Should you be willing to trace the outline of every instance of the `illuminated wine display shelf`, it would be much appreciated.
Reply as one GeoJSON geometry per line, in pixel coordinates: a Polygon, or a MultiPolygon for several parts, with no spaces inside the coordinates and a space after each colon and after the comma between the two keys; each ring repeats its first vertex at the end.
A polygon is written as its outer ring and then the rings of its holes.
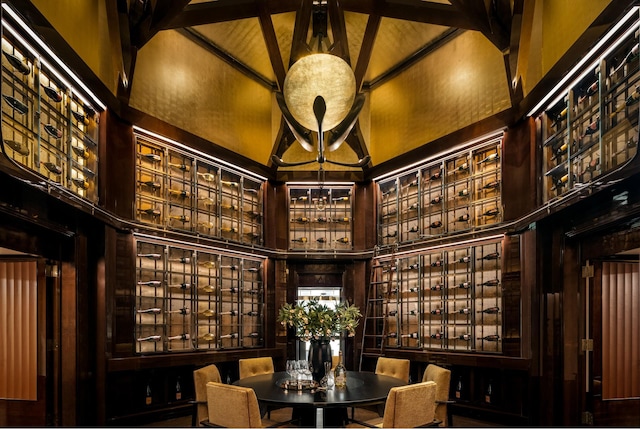
{"type": "Polygon", "coordinates": [[[89,97],[69,84],[70,77],[52,66],[54,61],[31,47],[20,43],[12,28],[5,25],[2,40],[2,110],[2,131],[5,153],[19,164],[70,190],[76,194],[94,203],[98,200],[97,186],[98,156],[99,110],[84,100],[89,97]]]}
{"type": "Polygon", "coordinates": [[[263,321],[264,291],[262,279],[262,260],[209,252],[150,242],[138,241],[137,246],[135,291],[135,352],[140,353],[173,352],[200,349],[223,349],[263,347],[263,321]]]}
{"type": "MultiPolygon", "coordinates": [[[[369,313],[371,326],[364,336],[370,339],[368,347],[382,348],[428,349],[501,353],[503,342],[503,314],[514,309],[505,309],[503,299],[505,263],[519,262],[519,252],[516,245],[506,249],[502,240],[488,240],[465,246],[454,246],[440,250],[419,252],[395,258],[383,257],[374,259],[368,301],[374,311],[369,313]],[[508,258],[504,258],[505,252],[511,253],[508,258]]],[[[512,267],[505,270],[512,271],[512,267]]]]}
{"type": "Polygon", "coordinates": [[[310,187],[303,187],[289,186],[289,234],[290,238],[289,245],[289,250],[352,250],[352,186],[310,187]]]}
{"type": "Polygon", "coordinates": [[[640,79],[638,45],[638,20],[613,34],[609,52],[598,58],[594,58],[590,66],[578,71],[582,76],[562,90],[557,100],[551,103],[537,119],[542,128],[543,186],[543,199],[547,201],[564,194],[573,188],[585,185],[600,176],[621,166],[636,154],[638,141],[638,125],[640,93],[640,79]]]}
{"type": "Polygon", "coordinates": [[[382,246],[436,237],[480,228],[502,222],[503,209],[501,195],[501,163],[502,133],[468,150],[459,152],[398,175],[378,181],[378,244],[382,246]]]}
{"type": "Polygon", "coordinates": [[[261,245],[263,237],[262,198],[262,181],[217,165],[211,161],[161,143],[161,142],[142,134],[137,134],[136,195],[136,219],[142,222],[173,230],[178,230],[250,244],[261,245]]]}

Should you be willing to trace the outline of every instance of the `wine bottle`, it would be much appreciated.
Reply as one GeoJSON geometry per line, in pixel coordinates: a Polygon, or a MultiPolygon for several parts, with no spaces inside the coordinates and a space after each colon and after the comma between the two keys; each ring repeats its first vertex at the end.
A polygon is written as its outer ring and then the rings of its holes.
{"type": "Polygon", "coordinates": [[[386,234],[386,235],[383,236],[383,238],[389,238],[396,237],[397,235],[397,230],[392,232],[386,234]]]}
{"type": "Polygon", "coordinates": [[[476,339],[480,340],[492,342],[496,342],[499,341],[500,337],[500,336],[496,334],[491,334],[493,335],[488,335],[483,337],[479,337],[476,339]]]}
{"type": "Polygon", "coordinates": [[[231,317],[237,316],[237,312],[234,310],[229,310],[231,311],[227,311],[216,313],[219,315],[226,315],[233,316],[231,317]]]}
{"type": "Polygon", "coordinates": [[[150,208],[144,209],[140,209],[140,208],[137,210],[145,214],[156,217],[161,215],[161,211],[157,209],[150,208]]]}
{"type": "Polygon", "coordinates": [[[499,258],[500,254],[497,252],[491,252],[493,253],[489,253],[479,258],[476,259],[478,260],[496,260],[499,258]]]}
{"type": "Polygon", "coordinates": [[[626,102],[617,106],[616,106],[615,110],[610,114],[610,118],[612,118],[616,116],[616,115],[627,107],[637,103],[640,99],[640,93],[639,88],[637,85],[634,91],[634,92],[629,95],[625,101],[626,102]]]}
{"type": "Polygon", "coordinates": [[[499,209],[497,208],[493,208],[486,211],[479,216],[484,217],[494,217],[498,215],[499,213],[499,209]]]}
{"type": "Polygon", "coordinates": [[[162,156],[152,153],[140,153],[139,156],[145,160],[152,162],[160,162],[162,158],[160,157],[162,156]]]}
{"type": "Polygon", "coordinates": [[[158,253],[145,253],[141,254],[137,254],[137,257],[149,259],[158,260],[162,258],[162,254],[158,253]]]}
{"type": "Polygon", "coordinates": [[[470,216],[467,212],[466,214],[459,216],[458,216],[454,222],[468,222],[470,216]]]}
{"type": "Polygon", "coordinates": [[[417,339],[419,338],[419,334],[417,332],[413,332],[415,333],[403,334],[400,336],[403,338],[408,338],[417,339]]]}
{"type": "Polygon", "coordinates": [[[152,335],[150,336],[138,338],[137,339],[138,342],[156,342],[161,341],[162,337],[161,335],[152,335]]]}
{"type": "Polygon", "coordinates": [[[74,153],[79,157],[84,159],[88,159],[90,155],[90,152],[85,148],[80,146],[72,145],[71,148],[74,153]]]}
{"type": "Polygon", "coordinates": [[[465,189],[458,191],[457,194],[458,197],[468,197],[469,195],[469,191],[468,189],[465,189]]]}
{"type": "Polygon", "coordinates": [[[205,261],[200,261],[199,260],[198,265],[209,269],[215,269],[216,265],[214,261],[204,260],[205,261]]]}
{"type": "Polygon", "coordinates": [[[339,243],[346,244],[349,242],[349,238],[345,236],[337,239],[335,241],[339,243]]]}
{"type": "Polygon", "coordinates": [[[496,286],[499,284],[499,280],[497,279],[492,279],[479,284],[478,286],[496,286]]]}
{"type": "Polygon", "coordinates": [[[174,163],[168,162],[168,166],[175,169],[180,170],[184,172],[189,172],[191,167],[190,165],[183,163],[174,163]]]}
{"type": "Polygon", "coordinates": [[[552,158],[555,162],[557,160],[567,153],[568,145],[567,141],[555,150],[552,158]]]}
{"type": "Polygon", "coordinates": [[[310,222],[310,219],[306,217],[300,217],[293,219],[294,222],[301,223],[306,223],[310,222]]]}
{"type": "Polygon", "coordinates": [[[308,201],[309,196],[303,195],[302,196],[294,197],[293,196],[292,201],[308,201]]]}
{"type": "Polygon", "coordinates": [[[308,241],[307,237],[298,237],[300,238],[295,238],[290,241],[294,242],[305,243],[308,241]]]}
{"type": "Polygon", "coordinates": [[[255,273],[259,272],[260,268],[258,267],[250,267],[248,268],[243,268],[243,271],[252,272],[250,273],[255,273]]]}
{"type": "Polygon", "coordinates": [[[238,207],[234,205],[230,204],[221,204],[220,207],[225,210],[237,211],[238,209],[238,207]]]}
{"type": "Polygon", "coordinates": [[[219,182],[223,185],[231,187],[238,187],[239,185],[239,183],[234,181],[222,180],[219,182]]]}
{"type": "Polygon", "coordinates": [[[192,195],[191,194],[189,191],[176,189],[170,189],[168,190],[169,194],[174,195],[180,198],[188,198],[192,195]]]}
{"type": "Polygon", "coordinates": [[[389,332],[386,336],[389,338],[397,338],[398,335],[397,332],[389,332]]]}
{"type": "Polygon", "coordinates": [[[415,270],[419,268],[420,266],[420,264],[418,263],[408,265],[405,269],[408,270],[415,270]]]}
{"type": "Polygon", "coordinates": [[[191,260],[189,257],[178,257],[180,258],[176,258],[168,259],[168,262],[174,262],[184,264],[188,264],[192,261],[191,260]]]}
{"type": "Polygon", "coordinates": [[[239,291],[239,289],[235,287],[232,287],[228,288],[224,288],[219,290],[224,293],[227,292],[233,294],[238,293],[239,291]]]}
{"type": "Polygon", "coordinates": [[[430,205],[435,205],[439,204],[443,201],[442,196],[439,195],[434,198],[430,200],[430,205]]]}
{"type": "Polygon", "coordinates": [[[443,225],[441,221],[439,220],[430,223],[429,228],[436,229],[441,228],[443,225]]]}
{"type": "Polygon", "coordinates": [[[443,285],[439,283],[435,284],[437,285],[430,286],[430,289],[433,291],[439,291],[443,289],[443,285]]]}
{"type": "Polygon", "coordinates": [[[71,111],[72,115],[76,120],[77,122],[85,124],[85,125],[88,124],[88,121],[84,114],[81,112],[75,111],[71,111]]]}
{"type": "Polygon", "coordinates": [[[244,315],[249,316],[259,316],[260,313],[257,311],[249,311],[245,313],[244,314],[244,315]]]}
{"type": "Polygon", "coordinates": [[[223,339],[235,339],[239,337],[238,333],[231,333],[229,334],[222,335],[218,338],[223,339]]]}
{"type": "Polygon", "coordinates": [[[439,259],[429,264],[433,267],[438,267],[443,265],[443,261],[440,259],[439,259]]]}
{"type": "Polygon", "coordinates": [[[492,381],[493,380],[489,379],[485,395],[485,401],[487,404],[491,404],[492,402],[492,381]]]}
{"type": "Polygon", "coordinates": [[[396,310],[392,310],[387,313],[387,316],[392,317],[396,316],[398,313],[398,311],[396,310]]]}
{"type": "Polygon", "coordinates": [[[330,218],[324,217],[319,217],[314,220],[314,221],[318,223],[328,223],[332,220],[330,218]]]}
{"type": "Polygon", "coordinates": [[[397,270],[397,266],[393,265],[394,266],[388,266],[384,268],[382,272],[384,273],[395,272],[397,270]]]}
{"type": "Polygon", "coordinates": [[[467,255],[468,256],[466,256],[459,258],[452,263],[467,263],[471,261],[471,257],[467,255]]]}
{"type": "Polygon", "coordinates": [[[55,102],[59,102],[62,101],[62,95],[60,91],[55,88],[51,86],[47,86],[43,84],[41,84],[42,87],[45,93],[51,100],[55,102]]]}
{"type": "Polygon", "coordinates": [[[340,196],[342,197],[338,197],[332,198],[333,203],[334,202],[344,202],[349,201],[350,197],[348,196],[340,196]]]}
{"type": "Polygon", "coordinates": [[[489,182],[482,186],[482,189],[486,189],[485,190],[498,188],[500,186],[500,182],[496,180],[497,181],[493,181],[489,182]]]}
{"type": "Polygon", "coordinates": [[[398,293],[398,288],[391,288],[388,292],[388,294],[394,294],[398,293]]]}
{"type": "Polygon", "coordinates": [[[153,308],[139,309],[135,311],[139,314],[161,314],[163,309],[156,307],[153,308]]]}
{"type": "Polygon", "coordinates": [[[444,339],[446,339],[446,335],[445,334],[440,332],[436,332],[436,333],[430,335],[430,338],[439,340],[444,339]]]}
{"type": "Polygon", "coordinates": [[[152,393],[150,385],[150,382],[148,382],[146,386],[145,393],[145,403],[147,406],[152,404],[152,393]]]}
{"type": "Polygon", "coordinates": [[[589,135],[595,134],[599,129],[599,126],[600,122],[598,117],[597,119],[590,123],[585,129],[581,137],[581,139],[582,139],[589,135]]]}
{"type": "Polygon", "coordinates": [[[493,153],[485,157],[485,158],[478,162],[478,166],[479,165],[486,163],[494,162],[498,160],[499,159],[499,155],[496,151],[496,153],[493,153]]]}
{"type": "Polygon", "coordinates": [[[190,314],[190,309],[186,307],[184,307],[177,310],[169,310],[165,313],[170,314],[175,314],[186,315],[190,314]]]}
{"type": "Polygon", "coordinates": [[[409,206],[407,210],[409,211],[416,210],[419,208],[419,203],[416,202],[409,206]]]}
{"type": "Polygon", "coordinates": [[[337,388],[342,388],[346,387],[347,378],[346,380],[347,374],[346,369],[343,362],[343,358],[342,349],[339,352],[339,359],[337,364],[334,370],[335,386],[337,388]]]}
{"type": "Polygon", "coordinates": [[[451,312],[450,314],[463,314],[467,315],[471,313],[471,309],[467,307],[451,312]]]}
{"type": "Polygon", "coordinates": [[[180,381],[180,377],[178,376],[176,381],[175,390],[175,399],[177,400],[181,400],[182,398],[182,391],[180,381]]]}
{"type": "Polygon", "coordinates": [[[61,167],[54,163],[50,162],[44,162],[43,164],[48,171],[56,175],[58,175],[62,174],[62,170],[61,167]]]}
{"type": "Polygon", "coordinates": [[[161,183],[150,180],[144,181],[139,180],[138,182],[141,183],[141,184],[153,189],[153,190],[157,190],[161,188],[161,183]]]}
{"type": "Polygon", "coordinates": [[[551,125],[551,127],[555,127],[560,125],[562,121],[566,118],[568,110],[568,107],[566,107],[556,116],[551,125]]]}
{"type": "Polygon", "coordinates": [[[441,308],[437,308],[430,311],[430,313],[434,315],[439,315],[443,314],[443,310],[441,308]]]}
{"type": "Polygon", "coordinates": [[[50,124],[45,124],[43,127],[46,133],[50,135],[52,137],[56,139],[61,139],[63,134],[63,132],[54,126],[50,124]]]}
{"type": "Polygon", "coordinates": [[[415,233],[419,232],[419,230],[418,226],[415,225],[413,226],[406,232],[411,233],[415,233]]]}
{"type": "Polygon", "coordinates": [[[172,284],[168,285],[168,288],[185,290],[190,289],[192,285],[190,284],[192,283],[180,283],[178,284],[172,284]]]}
{"type": "Polygon", "coordinates": [[[209,342],[215,341],[216,336],[212,333],[206,333],[199,337],[198,336],[198,340],[209,342]]]}
{"type": "Polygon", "coordinates": [[[442,170],[440,169],[435,173],[430,176],[429,179],[431,181],[439,180],[441,178],[442,174],[442,170]]]}
{"type": "Polygon", "coordinates": [[[27,64],[24,63],[21,59],[14,55],[10,53],[3,50],[3,53],[7,59],[14,69],[20,73],[24,75],[29,75],[31,72],[31,67],[27,64]]]}
{"type": "Polygon", "coordinates": [[[499,313],[500,309],[499,307],[495,306],[491,307],[489,307],[485,309],[477,311],[477,313],[494,314],[495,314],[499,313]]]}
{"type": "Polygon", "coordinates": [[[616,74],[621,68],[630,63],[638,57],[639,49],[639,44],[636,44],[627,54],[617,67],[611,71],[610,76],[616,74]]]}
{"type": "Polygon", "coordinates": [[[455,398],[457,399],[461,399],[462,395],[463,387],[462,378],[463,377],[459,376],[458,381],[456,385],[455,392],[455,398]]]}
{"type": "Polygon", "coordinates": [[[340,217],[342,218],[338,218],[332,219],[333,222],[340,223],[349,223],[350,219],[349,217],[340,217]]]}
{"type": "Polygon", "coordinates": [[[198,312],[198,316],[207,317],[209,318],[216,317],[216,312],[212,309],[205,309],[205,310],[198,312]]]}
{"type": "Polygon", "coordinates": [[[470,341],[472,339],[471,335],[467,334],[463,334],[456,337],[456,338],[460,340],[466,341],[470,341]]]}
{"type": "Polygon", "coordinates": [[[148,281],[139,281],[138,280],[137,285],[142,286],[151,286],[155,287],[160,286],[162,285],[162,281],[158,280],[150,280],[148,281]]]}
{"type": "Polygon", "coordinates": [[[224,269],[228,269],[232,271],[235,271],[239,269],[239,266],[237,265],[221,265],[220,268],[224,269]]]}
{"type": "Polygon", "coordinates": [[[210,173],[207,173],[197,172],[197,175],[207,182],[211,182],[215,181],[216,176],[210,173]]]}
{"type": "Polygon", "coordinates": [[[323,244],[327,242],[327,239],[324,237],[320,237],[316,239],[317,242],[321,244],[323,244]]]}
{"type": "Polygon", "coordinates": [[[248,334],[243,336],[243,338],[260,338],[260,334],[257,332],[252,332],[248,334]]]}
{"type": "Polygon", "coordinates": [[[190,334],[186,333],[183,333],[183,334],[172,336],[167,337],[167,340],[170,341],[185,341],[190,339],[190,334]]]}
{"type": "Polygon", "coordinates": [[[452,171],[450,172],[453,174],[466,171],[469,169],[469,166],[467,162],[465,162],[459,165],[452,171]]]}
{"type": "Polygon", "coordinates": [[[27,146],[23,143],[12,140],[4,140],[4,143],[8,146],[13,150],[23,156],[28,156],[30,152],[27,146]]]}
{"type": "Polygon", "coordinates": [[[189,223],[190,221],[190,217],[185,215],[170,215],[169,218],[173,220],[176,220],[182,223],[189,223]]]}
{"type": "Polygon", "coordinates": [[[462,282],[454,286],[454,288],[465,289],[470,289],[471,287],[471,282],[465,281],[467,282],[462,282]]]}
{"type": "Polygon", "coordinates": [[[234,227],[223,227],[219,229],[221,230],[219,231],[223,232],[228,233],[236,233],[238,232],[238,228],[234,227]]]}
{"type": "Polygon", "coordinates": [[[90,184],[87,180],[79,178],[72,178],[71,181],[78,189],[86,190],[90,188],[90,184]]]}
{"type": "Polygon", "coordinates": [[[26,114],[29,110],[27,105],[15,98],[11,96],[5,95],[3,94],[2,96],[5,101],[16,111],[21,114],[26,114]]]}

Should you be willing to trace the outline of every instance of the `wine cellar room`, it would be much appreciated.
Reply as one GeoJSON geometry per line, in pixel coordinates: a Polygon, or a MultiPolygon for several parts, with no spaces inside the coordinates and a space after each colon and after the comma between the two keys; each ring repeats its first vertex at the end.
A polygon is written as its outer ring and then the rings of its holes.
{"type": "Polygon", "coordinates": [[[90,1],[2,0],[1,7],[0,304],[0,426],[142,426],[193,415],[195,395],[194,370],[215,363],[225,384],[239,380],[238,360],[270,356],[276,371],[285,371],[287,360],[307,358],[310,345],[278,321],[281,307],[298,302],[355,305],[362,314],[354,333],[331,341],[331,355],[341,355],[347,371],[374,371],[379,357],[410,359],[410,383],[420,382],[428,364],[451,370],[448,408],[452,421],[475,421],[487,426],[640,426],[640,161],[638,157],[640,89],[640,6],[636,0],[498,0],[490,2],[453,0],[254,0],[90,1]],[[305,58],[327,60],[309,67],[305,58]]]}

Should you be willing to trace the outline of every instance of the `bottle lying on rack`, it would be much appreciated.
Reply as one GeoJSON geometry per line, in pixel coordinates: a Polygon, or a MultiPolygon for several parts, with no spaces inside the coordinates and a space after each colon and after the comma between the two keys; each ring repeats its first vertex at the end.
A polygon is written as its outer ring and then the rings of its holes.
{"type": "Polygon", "coordinates": [[[207,260],[203,260],[205,261],[198,261],[198,265],[205,268],[210,269],[215,269],[216,267],[216,263],[213,261],[207,260]]]}
{"type": "Polygon", "coordinates": [[[500,337],[499,335],[495,334],[491,335],[488,335],[483,337],[479,337],[476,339],[486,341],[495,342],[499,341],[500,337]]]}
{"type": "Polygon", "coordinates": [[[190,314],[190,309],[186,307],[184,307],[177,310],[169,310],[165,312],[168,314],[175,314],[186,315],[190,314]]]}
{"type": "Polygon", "coordinates": [[[141,314],[160,314],[162,313],[162,309],[158,307],[156,307],[152,308],[140,309],[136,310],[136,313],[141,314]]]}
{"type": "Polygon", "coordinates": [[[152,335],[150,336],[138,338],[135,340],[138,342],[157,342],[161,341],[162,337],[161,335],[152,335]]]}
{"type": "Polygon", "coordinates": [[[182,223],[189,223],[190,221],[190,217],[186,215],[171,215],[170,214],[169,219],[176,220],[182,223]]]}
{"type": "Polygon", "coordinates": [[[467,307],[468,308],[464,308],[448,313],[451,314],[462,314],[466,315],[471,314],[471,309],[467,307]]]}
{"type": "Polygon", "coordinates": [[[384,235],[383,238],[391,238],[396,237],[398,233],[397,230],[396,231],[390,232],[384,235]]]}
{"type": "Polygon", "coordinates": [[[495,306],[491,307],[489,307],[485,309],[477,311],[477,313],[494,314],[495,314],[499,313],[500,309],[499,307],[495,306]]]}
{"type": "Polygon", "coordinates": [[[627,54],[625,57],[616,68],[612,69],[609,75],[610,76],[614,75],[615,74],[622,68],[626,65],[637,59],[639,52],[639,44],[637,44],[633,46],[633,47],[627,54]]]}
{"type": "Polygon", "coordinates": [[[433,266],[431,267],[439,267],[443,265],[443,261],[440,259],[439,259],[429,265],[433,266]]]}
{"type": "Polygon", "coordinates": [[[189,191],[176,189],[169,189],[168,191],[170,195],[172,195],[176,196],[180,198],[187,198],[191,196],[191,194],[189,191]]]}
{"type": "Polygon", "coordinates": [[[150,280],[146,281],[139,281],[138,280],[137,285],[142,286],[148,286],[157,287],[162,285],[162,281],[158,280],[150,280]]]}
{"type": "Polygon", "coordinates": [[[308,241],[307,237],[298,237],[300,238],[295,238],[290,241],[294,242],[305,243],[308,241]]]}
{"type": "Polygon", "coordinates": [[[2,96],[5,101],[17,112],[20,114],[25,114],[29,112],[28,106],[19,100],[11,96],[5,95],[3,94],[2,96]]]}
{"type": "Polygon", "coordinates": [[[471,282],[467,281],[459,283],[456,285],[452,286],[452,288],[466,289],[470,289],[471,287],[471,282]]]}
{"type": "Polygon", "coordinates": [[[500,212],[498,208],[493,208],[486,211],[479,216],[484,217],[493,217],[497,216],[500,212]]]}
{"type": "Polygon", "coordinates": [[[208,173],[197,172],[197,175],[204,180],[208,182],[212,182],[215,181],[216,177],[215,175],[207,172],[208,173]]]}
{"type": "Polygon", "coordinates": [[[469,218],[470,220],[470,216],[467,212],[466,214],[458,216],[454,222],[468,222],[469,218]]]}
{"type": "Polygon", "coordinates": [[[292,219],[293,222],[302,223],[309,223],[310,221],[310,219],[306,217],[298,217],[294,219],[292,219]]]}
{"type": "Polygon", "coordinates": [[[45,124],[43,127],[46,133],[52,137],[56,139],[61,139],[63,134],[62,130],[61,130],[50,124],[45,124]]]}
{"type": "Polygon", "coordinates": [[[429,228],[433,229],[437,229],[442,227],[443,225],[441,221],[439,220],[437,221],[435,221],[429,224],[429,228]]]}
{"type": "Polygon", "coordinates": [[[142,258],[150,259],[155,260],[161,260],[163,255],[160,253],[140,253],[142,254],[137,254],[137,257],[142,258]]]}
{"type": "Polygon", "coordinates": [[[411,264],[407,266],[406,266],[404,270],[409,271],[413,270],[417,270],[420,266],[420,264],[418,263],[413,263],[415,264],[411,264]]]}
{"type": "Polygon", "coordinates": [[[437,332],[435,333],[430,335],[430,338],[438,340],[445,339],[447,338],[445,334],[441,332],[437,332]]]}
{"type": "Polygon", "coordinates": [[[442,170],[438,170],[438,171],[432,174],[429,178],[430,182],[431,181],[439,180],[442,176],[442,170]]]}
{"type": "Polygon", "coordinates": [[[232,334],[228,334],[222,335],[218,338],[223,339],[235,339],[239,337],[239,334],[237,333],[230,333],[232,334]]]}
{"type": "Polygon", "coordinates": [[[627,107],[628,107],[637,103],[640,99],[640,93],[639,88],[637,85],[633,93],[629,95],[625,101],[626,102],[621,104],[617,106],[616,106],[615,110],[610,114],[610,118],[614,117],[623,110],[627,107]]]}
{"type": "Polygon", "coordinates": [[[597,79],[591,84],[591,85],[587,87],[583,94],[584,95],[579,96],[578,100],[578,104],[582,103],[586,98],[595,95],[598,91],[599,87],[599,83],[597,79]]]}
{"type": "Polygon", "coordinates": [[[417,332],[413,332],[415,333],[403,334],[402,333],[401,338],[408,338],[417,339],[419,338],[419,334],[417,332]]]}
{"type": "Polygon", "coordinates": [[[476,259],[478,260],[494,260],[499,259],[500,254],[497,252],[493,252],[488,254],[487,254],[479,258],[476,259]]]}
{"type": "Polygon", "coordinates": [[[471,257],[467,255],[467,256],[462,257],[457,259],[458,260],[453,261],[452,264],[459,263],[467,263],[471,261],[471,257]]]}
{"type": "Polygon", "coordinates": [[[156,182],[151,180],[147,180],[145,181],[139,180],[138,182],[143,185],[144,185],[154,190],[156,190],[160,189],[162,185],[161,184],[160,182],[156,182]]]}
{"type": "Polygon", "coordinates": [[[72,178],[71,181],[78,189],[86,190],[89,189],[90,185],[89,181],[79,178],[72,178]]]}
{"type": "Polygon", "coordinates": [[[487,156],[476,164],[480,165],[486,163],[494,162],[498,160],[499,159],[499,155],[497,152],[487,156]]]}
{"type": "Polygon", "coordinates": [[[239,183],[234,181],[222,180],[219,182],[223,185],[231,187],[238,187],[239,185],[239,183]]]}
{"type": "Polygon", "coordinates": [[[183,163],[174,163],[168,162],[168,166],[172,168],[174,168],[181,171],[188,172],[190,171],[191,166],[187,164],[183,163]]]}
{"type": "Polygon", "coordinates": [[[167,260],[167,262],[174,262],[184,264],[189,264],[191,261],[192,260],[188,257],[181,257],[177,258],[172,258],[167,260]]]}
{"type": "Polygon", "coordinates": [[[567,118],[568,107],[565,107],[554,119],[551,125],[551,127],[556,127],[560,125],[563,120],[567,118]]]}
{"type": "Polygon", "coordinates": [[[337,239],[335,241],[339,243],[345,244],[349,243],[349,238],[345,236],[337,239]]]}
{"type": "Polygon", "coordinates": [[[444,314],[444,312],[441,308],[438,308],[431,310],[430,313],[435,315],[439,315],[444,314]]]}
{"type": "Polygon", "coordinates": [[[62,100],[62,95],[60,91],[55,88],[51,86],[47,86],[43,84],[40,85],[43,89],[45,93],[52,101],[57,102],[63,101],[62,100]]]}
{"type": "Polygon", "coordinates": [[[588,136],[597,133],[599,130],[600,122],[599,117],[598,117],[586,127],[582,135],[581,134],[581,139],[583,139],[588,136]]]}
{"type": "Polygon", "coordinates": [[[23,62],[20,58],[8,52],[3,50],[3,53],[7,59],[14,69],[20,73],[24,75],[29,75],[31,72],[31,67],[23,62]]]}
{"type": "Polygon", "coordinates": [[[430,205],[435,205],[440,204],[443,200],[442,196],[438,195],[430,200],[430,205]]]}
{"type": "Polygon", "coordinates": [[[228,233],[236,233],[238,232],[238,228],[234,227],[223,227],[219,229],[221,230],[219,231],[223,232],[228,233]]]}
{"type": "Polygon", "coordinates": [[[12,140],[4,140],[4,143],[8,146],[13,150],[23,156],[28,156],[30,152],[27,146],[23,143],[12,140]]]}
{"type": "Polygon", "coordinates": [[[415,233],[419,232],[419,227],[415,225],[413,226],[406,232],[411,233],[415,233]]]}
{"type": "Polygon", "coordinates": [[[183,333],[183,334],[172,336],[167,337],[167,340],[170,341],[182,341],[189,340],[190,338],[190,334],[186,333],[183,333]]]}
{"type": "Polygon", "coordinates": [[[350,219],[349,217],[342,217],[338,218],[332,219],[332,222],[341,223],[349,223],[350,219]]]}
{"type": "Polygon", "coordinates": [[[162,159],[160,155],[152,153],[142,153],[138,155],[143,159],[147,161],[154,162],[160,162],[162,159]]]}
{"type": "Polygon", "coordinates": [[[324,237],[320,237],[316,239],[316,243],[317,241],[318,243],[323,244],[327,242],[327,239],[324,237]]]}
{"type": "Polygon", "coordinates": [[[482,189],[486,190],[498,188],[500,185],[500,181],[497,180],[489,182],[482,186],[482,189]]]}
{"type": "Polygon", "coordinates": [[[243,338],[260,338],[260,334],[257,332],[252,332],[246,335],[243,335],[243,338]]]}
{"type": "Polygon", "coordinates": [[[155,217],[157,217],[161,215],[161,211],[159,209],[155,209],[151,208],[143,209],[139,208],[138,211],[145,214],[155,217]]]}
{"type": "Polygon", "coordinates": [[[497,279],[492,279],[479,284],[477,285],[480,286],[495,286],[499,285],[500,281],[497,279]]]}
{"type": "Polygon", "coordinates": [[[192,285],[191,283],[181,283],[179,284],[172,284],[168,285],[168,288],[185,290],[189,289],[193,286],[192,285]]]}
{"type": "Polygon", "coordinates": [[[73,145],[72,144],[71,148],[74,153],[79,157],[84,159],[88,159],[90,157],[90,153],[85,147],[73,145]]]}
{"type": "Polygon", "coordinates": [[[463,334],[456,337],[454,338],[456,339],[466,341],[470,341],[472,339],[471,335],[467,334],[463,334]]]}
{"type": "Polygon", "coordinates": [[[239,266],[237,265],[220,265],[220,268],[225,269],[227,269],[233,271],[237,271],[239,268],[239,266]]]}
{"type": "Polygon", "coordinates": [[[206,333],[199,337],[198,336],[198,340],[204,341],[207,342],[211,342],[215,341],[216,338],[214,334],[212,333],[206,333]]]}
{"type": "Polygon", "coordinates": [[[435,291],[441,291],[443,289],[443,285],[439,283],[430,287],[430,290],[435,291]]]}
{"type": "Polygon", "coordinates": [[[332,198],[332,201],[335,202],[344,202],[349,201],[350,197],[348,196],[341,196],[343,197],[338,197],[332,198]]]}
{"type": "Polygon", "coordinates": [[[62,174],[62,169],[57,164],[50,162],[43,162],[43,164],[47,170],[53,174],[58,175],[62,174]]]}
{"type": "Polygon", "coordinates": [[[411,204],[407,209],[408,211],[417,210],[418,210],[420,206],[418,202],[411,204]]]}
{"type": "Polygon", "coordinates": [[[449,174],[453,174],[463,172],[468,171],[469,167],[468,163],[466,162],[464,162],[456,167],[455,169],[449,172],[449,174]]]}

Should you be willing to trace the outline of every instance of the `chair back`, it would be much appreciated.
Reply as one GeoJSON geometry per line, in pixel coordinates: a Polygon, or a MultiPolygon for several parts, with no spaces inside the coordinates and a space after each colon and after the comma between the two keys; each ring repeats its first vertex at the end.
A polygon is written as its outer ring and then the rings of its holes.
{"type": "Polygon", "coordinates": [[[434,364],[429,364],[425,370],[422,382],[431,381],[435,382],[437,386],[435,399],[439,402],[436,406],[436,419],[442,421],[441,426],[443,427],[448,425],[447,412],[447,401],[449,400],[449,396],[451,375],[451,371],[434,364]]]}
{"type": "Polygon", "coordinates": [[[212,364],[193,371],[193,373],[195,392],[195,399],[197,403],[196,418],[193,426],[198,426],[200,422],[208,417],[207,404],[207,393],[206,384],[209,382],[221,382],[221,377],[218,369],[215,364],[212,364]]]}
{"type": "Polygon", "coordinates": [[[377,374],[391,376],[399,379],[407,383],[409,382],[410,364],[410,359],[401,359],[393,358],[379,357],[377,361],[375,372],[377,374]]]}
{"type": "Polygon", "coordinates": [[[258,402],[255,393],[251,388],[212,382],[208,382],[206,386],[207,391],[208,411],[209,424],[231,428],[255,428],[262,427],[262,422],[258,402]]]}
{"type": "Polygon", "coordinates": [[[435,419],[435,400],[436,384],[433,382],[422,382],[403,386],[391,388],[385,404],[382,425],[383,428],[410,428],[432,424],[435,419]]]}
{"type": "Polygon", "coordinates": [[[270,374],[274,373],[274,368],[273,359],[270,357],[258,357],[260,358],[255,358],[239,359],[239,378],[243,379],[251,376],[263,374],[270,374]]]}

